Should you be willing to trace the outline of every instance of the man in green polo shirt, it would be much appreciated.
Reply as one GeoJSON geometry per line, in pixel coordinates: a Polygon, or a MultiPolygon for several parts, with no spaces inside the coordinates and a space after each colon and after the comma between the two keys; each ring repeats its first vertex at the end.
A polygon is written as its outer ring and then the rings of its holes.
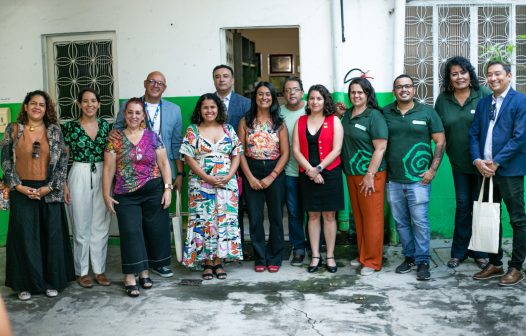
{"type": "Polygon", "coordinates": [[[429,280],[430,230],[428,211],[432,181],[441,162],[445,147],[445,140],[444,129],[440,118],[435,110],[414,100],[415,90],[412,78],[406,74],[402,74],[395,79],[393,85],[393,92],[397,100],[383,109],[389,133],[388,144],[385,157],[388,167],[387,197],[402,245],[405,258],[404,262],[396,268],[396,273],[405,273],[410,272],[413,266],[417,264],[417,280],[429,280]],[[435,141],[435,149],[434,154],[431,147],[431,140],[435,141]]]}

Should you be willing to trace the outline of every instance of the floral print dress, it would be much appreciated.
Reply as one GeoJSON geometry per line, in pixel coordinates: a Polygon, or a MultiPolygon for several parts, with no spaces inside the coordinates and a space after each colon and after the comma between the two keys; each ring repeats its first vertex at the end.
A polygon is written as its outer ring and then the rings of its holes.
{"type": "MultiPolygon", "coordinates": [[[[216,188],[204,181],[194,173],[190,172],[188,189],[189,193],[189,219],[182,263],[190,269],[199,269],[206,259],[210,260],[215,258],[242,259],[241,239],[238,221],[238,184],[234,175],[225,188],[216,188]]],[[[241,143],[232,126],[224,124],[225,136],[215,144],[200,136],[196,125],[190,125],[187,129],[180,151],[181,155],[186,155],[195,159],[206,173],[213,176],[229,175],[231,163],[230,156],[241,155],[243,151],[241,143]]]]}

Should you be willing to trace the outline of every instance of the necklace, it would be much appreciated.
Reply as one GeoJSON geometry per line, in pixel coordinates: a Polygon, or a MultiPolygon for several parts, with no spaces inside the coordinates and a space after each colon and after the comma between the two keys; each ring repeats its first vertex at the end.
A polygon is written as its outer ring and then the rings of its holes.
{"type": "Polygon", "coordinates": [[[34,132],[36,128],[38,128],[44,125],[42,124],[38,124],[40,125],[28,125],[29,130],[30,132],[34,132]]]}

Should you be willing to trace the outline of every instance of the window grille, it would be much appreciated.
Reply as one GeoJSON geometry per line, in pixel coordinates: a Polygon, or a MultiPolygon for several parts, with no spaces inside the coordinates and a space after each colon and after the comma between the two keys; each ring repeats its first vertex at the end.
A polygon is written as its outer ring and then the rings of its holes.
{"type": "Polygon", "coordinates": [[[109,120],[113,120],[117,107],[116,90],[114,42],[112,38],[92,34],[88,36],[61,36],[49,38],[47,47],[48,53],[47,65],[48,69],[48,88],[53,99],[55,100],[61,123],[78,118],[81,112],[77,104],[77,95],[82,89],[89,87],[99,93],[101,100],[99,116],[109,120]]]}
{"type": "Polygon", "coordinates": [[[467,58],[475,65],[481,84],[486,84],[484,66],[487,60],[483,56],[484,50],[488,45],[496,43],[511,43],[516,46],[512,67],[513,78],[512,83],[517,90],[526,92],[526,39],[521,39],[517,37],[526,33],[526,6],[523,2],[511,0],[507,2],[496,0],[491,3],[487,1],[466,1],[461,4],[455,1],[416,1],[408,2],[406,6],[406,21],[404,71],[414,78],[416,87],[416,99],[431,106],[439,93],[442,80],[443,68],[448,58],[455,56],[463,56],[467,58]]]}

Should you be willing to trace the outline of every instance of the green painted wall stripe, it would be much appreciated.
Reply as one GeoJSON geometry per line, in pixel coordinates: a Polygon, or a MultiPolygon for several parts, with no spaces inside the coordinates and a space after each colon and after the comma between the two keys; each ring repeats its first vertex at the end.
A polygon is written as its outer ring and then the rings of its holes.
{"type": "MultiPolygon", "coordinates": [[[[429,211],[429,215],[431,224],[431,233],[433,238],[452,238],[454,227],[455,199],[455,194],[451,168],[447,156],[445,156],[432,185],[431,202],[429,211]]],[[[167,97],[166,99],[177,104],[181,107],[183,116],[183,132],[190,123],[190,118],[199,96],[189,96],[187,97],[167,97]]],[[[0,211],[0,246],[5,245],[5,240],[7,232],[8,212],[4,211],[0,211]]],[[[392,102],[394,98],[391,92],[381,92],[377,94],[377,99],[380,106],[384,106],[392,102]]],[[[504,235],[509,237],[513,234],[509,223],[509,216],[505,207],[503,205],[503,225],[504,235]]],[[[15,120],[21,107],[21,103],[12,103],[8,104],[0,104],[0,107],[11,107],[11,120],[15,120]]],[[[347,106],[351,106],[346,92],[337,92],[332,94],[336,101],[343,101],[347,106]]],[[[187,203],[186,186],[182,193],[184,208],[187,203]]],[[[391,231],[393,231],[393,223],[391,217],[391,231]]]]}

